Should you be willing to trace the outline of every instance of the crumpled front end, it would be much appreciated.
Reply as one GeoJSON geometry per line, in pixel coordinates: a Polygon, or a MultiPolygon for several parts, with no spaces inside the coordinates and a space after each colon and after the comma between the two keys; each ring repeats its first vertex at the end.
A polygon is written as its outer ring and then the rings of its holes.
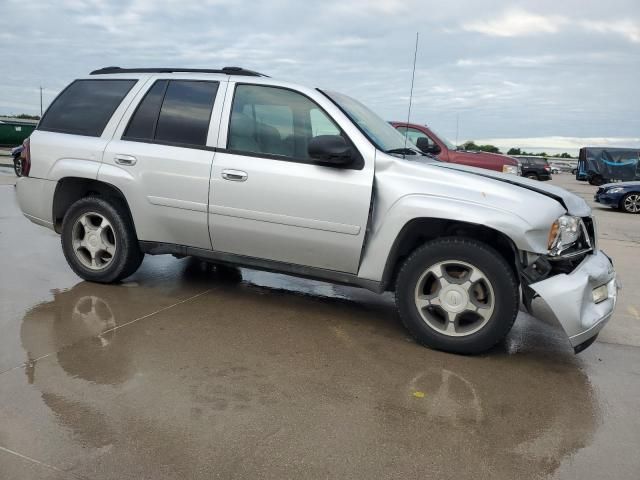
{"type": "Polygon", "coordinates": [[[574,270],[563,273],[558,273],[536,282],[531,283],[527,286],[535,293],[530,300],[528,308],[533,317],[549,322],[557,321],[565,331],[576,353],[590,345],[612,315],[614,311],[619,286],[611,260],[601,250],[596,250],[592,253],[587,254],[574,270]]]}

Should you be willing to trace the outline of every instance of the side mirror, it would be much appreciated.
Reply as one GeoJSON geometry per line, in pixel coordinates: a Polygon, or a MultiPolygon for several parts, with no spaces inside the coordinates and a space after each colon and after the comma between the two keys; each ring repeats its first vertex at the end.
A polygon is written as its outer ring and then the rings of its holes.
{"type": "Polygon", "coordinates": [[[435,143],[431,143],[427,137],[419,137],[416,142],[416,147],[424,153],[435,155],[439,154],[441,152],[441,148],[435,143]]]}
{"type": "Polygon", "coordinates": [[[311,139],[308,145],[308,155],[319,163],[334,166],[344,166],[349,164],[353,161],[352,150],[343,137],[339,135],[320,135],[311,139]]]}

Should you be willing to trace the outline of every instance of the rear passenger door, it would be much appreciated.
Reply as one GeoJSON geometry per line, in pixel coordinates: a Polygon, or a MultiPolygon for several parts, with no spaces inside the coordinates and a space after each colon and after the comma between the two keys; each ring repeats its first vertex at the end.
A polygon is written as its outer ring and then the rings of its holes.
{"type": "Polygon", "coordinates": [[[352,273],[357,273],[370,208],[373,177],[373,157],[359,159],[345,168],[318,165],[309,156],[307,150],[310,139],[320,135],[342,135],[358,154],[359,150],[328,112],[338,109],[327,99],[315,98],[291,89],[268,85],[236,84],[233,92],[230,84],[223,116],[219,144],[212,171],[210,194],[210,227],[213,250],[285,263],[352,273]]]}
{"type": "Polygon", "coordinates": [[[217,137],[217,122],[210,121],[216,110],[220,111],[226,82],[198,79],[157,78],[149,82],[148,90],[142,92],[124,117],[113,140],[107,146],[98,178],[120,188],[129,202],[139,239],[209,249],[211,248],[207,222],[207,213],[209,181],[214,149],[208,142],[217,137]]]}

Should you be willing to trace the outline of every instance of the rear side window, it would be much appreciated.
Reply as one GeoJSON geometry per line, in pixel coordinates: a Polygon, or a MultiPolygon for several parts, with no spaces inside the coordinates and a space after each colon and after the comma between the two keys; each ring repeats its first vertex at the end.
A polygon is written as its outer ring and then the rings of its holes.
{"type": "Polygon", "coordinates": [[[125,132],[124,138],[135,140],[153,140],[156,123],[168,81],[162,81],[157,81],[148,92],[138,107],[125,132]]]}
{"type": "Polygon", "coordinates": [[[130,122],[123,136],[124,139],[162,143],[195,146],[205,146],[209,127],[210,118],[219,84],[219,82],[178,80],[174,81],[158,80],[147,93],[139,105],[130,122]]]}
{"type": "Polygon", "coordinates": [[[66,133],[89,136],[99,137],[116,109],[134,85],[137,80],[99,80],[77,80],[72,83],[58,96],[47,110],[38,127],[39,130],[66,133]]]}

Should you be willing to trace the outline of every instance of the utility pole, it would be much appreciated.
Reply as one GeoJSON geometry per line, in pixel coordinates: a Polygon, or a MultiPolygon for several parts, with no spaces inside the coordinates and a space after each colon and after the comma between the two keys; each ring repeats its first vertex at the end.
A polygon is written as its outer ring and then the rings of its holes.
{"type": "Polygon", "coordinates": [[[456,117],[456,131],[455,144],[456,148],[458,147],[458,143],[459,125],[459,115],[457,112],[456,117]]]}
{"type": "Polygon", "coordinates": [[[43,113],[43,90],[42,86],[39,87],[40,91],[40,117],[42,117],[43,113]]]}

